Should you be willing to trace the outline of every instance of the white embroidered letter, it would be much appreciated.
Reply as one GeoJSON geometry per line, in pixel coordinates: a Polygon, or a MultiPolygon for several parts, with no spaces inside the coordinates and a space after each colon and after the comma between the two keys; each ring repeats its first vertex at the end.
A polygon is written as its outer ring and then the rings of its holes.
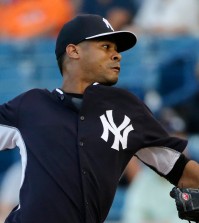
{"type": "Polygon", "coordinates": [[[106,110],[106,116],[104,115],[100,116],[101,121],[104,129],[101,138],[105,141],[107,142],[108,140],[109,135],[109,131],[112,132],[115,137],[114,142],[111,148],[115,149],[119,151],[119,143],[121,143],[123,149],[126,149],[127,147],[128,135],[130,132],[130,131],[134,130],[133,126],[130,124],[129,126],[130,120],[125,114],[124,119],[120,126],[117,127],[114,122],[113,119],[112,110],[108,110],[107,112],[106,110]],[[124,130],[123,133],[123,135],[121,135],[121,131],[124,130]]]}
{"type": "Polygon", "coordinates": [[[110,27],[112,31],[114,31],[113,27],[111,25],[108,21],[108,19],[107,21],[104,17],[103,20],[104,22],[109,29],[110,27]]]}

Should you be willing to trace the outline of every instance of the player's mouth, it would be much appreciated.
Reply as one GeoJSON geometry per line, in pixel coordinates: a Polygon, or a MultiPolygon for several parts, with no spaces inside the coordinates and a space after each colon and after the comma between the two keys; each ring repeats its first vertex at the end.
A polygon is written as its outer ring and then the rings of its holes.
{"type": "Polygon", "coordinates": [[[120,66],[113,66],[115,67],[111,67],[111,69],[117,72],[120,72],[120,66]]]}

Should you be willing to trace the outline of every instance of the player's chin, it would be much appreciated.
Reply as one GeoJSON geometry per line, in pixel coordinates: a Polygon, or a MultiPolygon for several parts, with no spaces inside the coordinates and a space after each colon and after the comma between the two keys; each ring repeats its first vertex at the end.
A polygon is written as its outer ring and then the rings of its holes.
{"type": "Polygon", "coordinates": [[[109,86],[115,85],[118,81],[118,77],[116,78],[117,77],[109,79],[107,80],[103,82],[105,83],[101,83],[104,85],[109,86]]]}
{"type": "Polygon", "coordinates": [[[103,77],[99,83],[100,83],[104,85],[110,86],[115,85],[118,81],[119,72],[110,72],[108,73],[103,77]]]}

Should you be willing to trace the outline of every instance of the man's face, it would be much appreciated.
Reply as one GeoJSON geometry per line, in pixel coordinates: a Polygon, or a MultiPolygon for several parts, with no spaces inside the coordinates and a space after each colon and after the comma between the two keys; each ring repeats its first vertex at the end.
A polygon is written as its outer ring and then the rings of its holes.
{"type": "Polygon", "coordinates": [[[86,81],[91,84],[95,82],[96,82],[107,85],[112,85],[117,83],[120,70],[120,66],[121,56],[117,51],[117,47],[115,43],[107,40],[89,40],[83,42],[79,44],[81,53],[81,57],[80,61],[83,75],[82,78],[86,81]]]}

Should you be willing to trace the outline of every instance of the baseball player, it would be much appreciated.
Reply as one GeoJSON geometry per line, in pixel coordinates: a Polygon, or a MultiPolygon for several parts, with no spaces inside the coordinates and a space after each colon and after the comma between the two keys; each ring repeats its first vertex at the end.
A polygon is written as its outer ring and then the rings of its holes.
{"type": "Polygon", "coordinates": [[[113,200],[119,180],[126,166],[132,157],[136,156],[144,163],[173,184],[178,187],[199,188],[199,164],[185,157],[182,153],[187,144],[187,140],[171,137],[167,133],[153,116],[148,108],[134,95],[124,90],[112,86],[117,82],[120,70],[121,52],[132,48],[136,43],[136,38],[133,33],[126,31],[114,31],[110,23],[99,15],[85,15],[79,15],[63,26],[57,38],[55,53],[63,79],[62,86],[52,91],[37,89],[33,89],[18,96],[12,100],[0,106],[0,150],[11,149],[19,146],[22,164],[22,174],[19,205],[11,212],[7,218],[6,223],[101,223],[105,221],[113,200]]]}

